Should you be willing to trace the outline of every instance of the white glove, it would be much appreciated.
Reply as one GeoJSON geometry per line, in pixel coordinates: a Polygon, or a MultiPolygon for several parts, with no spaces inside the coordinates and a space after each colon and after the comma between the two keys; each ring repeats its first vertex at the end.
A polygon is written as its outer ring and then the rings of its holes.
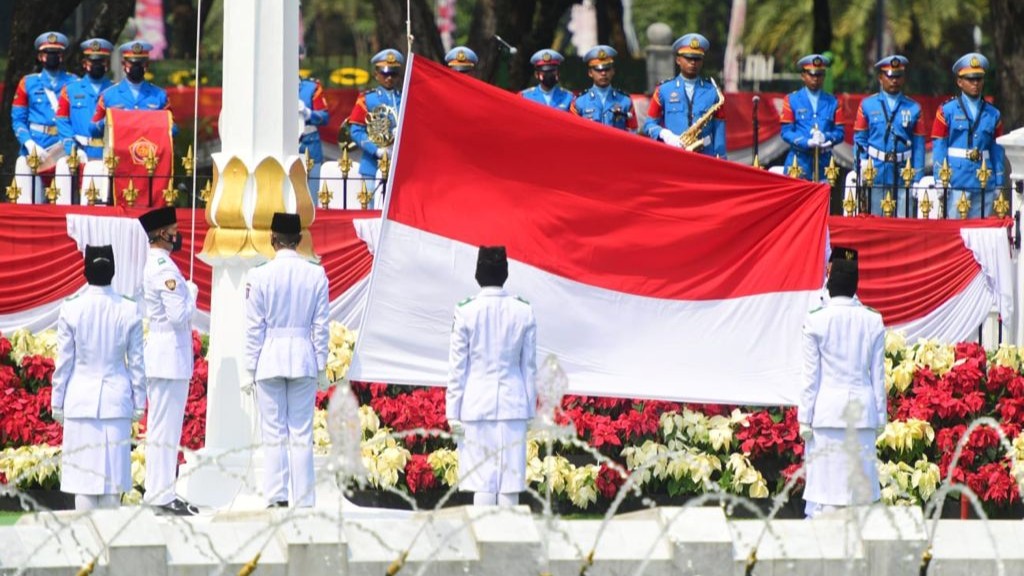
{"type": "Polygon", "coordinates": [[[465,429],[463,423],[459,420],[449,420],[448,422],[451,434],[456,440],[461,439],[465,433],[465,429]]]}
{"type": "Polygon", "coordinates": [[[302,115],[304,119],[308,120],[311,116],[311,112],[307,105],[303,101],[299,100],[299,104],[298,111],[302,115]]]}
{"type": "Polygon", "coordinates": [[[65,418],[64,413],[62,408],[51,407],[51,411],[53,420],[63,425],[65,418]]]}
{"type": "Polygon", "coordinates": [[[832,148],[833,144],[830,140],[825,140],[819,143],[819,147],[823,149],[827,149],[832,148]]]}
{"type": "Polygon", "coordinates": [[[88,156],[85,151],[80,148],[76,148],[76,154],[80,166],[84,166],[89,160],[88,156]]]}
{"type": "Polygon", "coordinates": [[[378,159],[383,157],[386,153],[389,158],[393,157],[392,156],[390,147],[378,147],[376,152],[376,156],[378,159]]]}
{"type": "Polygon", "coordinates": [[[145,409],[141,408],[137,408],[133,411],[132,420],[134,422],[139,422],[145,414],[145,409]]]}
{"type": "Polygon", "coordinates": [[[321,370],[318,374],[318,390],[325,391],[329,389],[332,383],[328,379],[326,370],[321,370]]]}
{"type": "Polygon", "coordinates": [[[820,147],[822,142],[818,139],[819,133],[812,133],[811,137],[807,142],[807,147],[812,149],[820,147]]]}
{"type": "Polygon", "coordinates": [[[48,156],[47,150],[36,143],[32,140],[27,140],[24,145],[26,149],[26,157],[31,156],[34,150],[40,161],[45,161],[48,156]]]}
{"type": "Polygon", "coordinates": [[[186,286],[190,295],[191,295],[193,301],[197,300],[199,289],[195,283],[190,280],[186,281],[186,286]]]}
{"type": "Polygon", "coordinates": [[[255,375],[254,371],[246,370],[244,378],[240,385],[240,389],[243,394],[252,394],[255,386],[255,375]]]}
{"type": "Polygon", "coordinates": [[[799,425],[799,435],[805,442],[809,442],[813,435],[813,431],[810,425],[801,423],[799,425]]]}
{"type": "Polygon", "coordinates": [[[675,147],[682,147],[682,143],[679,135],[677,135],[669,130],[665,129],[661,129],[659,132],[659,139],[668,144],[675,147]]]}

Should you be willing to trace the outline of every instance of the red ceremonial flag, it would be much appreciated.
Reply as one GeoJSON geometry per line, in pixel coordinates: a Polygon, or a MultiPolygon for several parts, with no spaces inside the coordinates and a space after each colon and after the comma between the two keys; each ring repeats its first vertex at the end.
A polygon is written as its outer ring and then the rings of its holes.
{"type": "Polygon", "coordinates": [[[704,402],[793,403],[799,384],[801,323],[812,302],[816,302],[823,281],[828,188],[678,149],[551,109],[414,56],[407,73],[393,175],[351,378],[398,383],[445,384],[447,377],[448,342],[454,305],[479,290],[473,279],[478,245],[506,245],[511,264],[507,289],[531,302],[537,316],[539,357],[554,354],[569,377],[571,392],[597,395],[669,398],[704,402]]]}
{"type": "Polygon", "coordinates": [[[174,126],[170,110],[139,110],[107,109],[107,148],[104,154],[114,153],[118,159],[114,181],[115,205],[132,204],[137,207],[160,207],[166,204],[162,193],[172,182],[174,163],[172,130],[174,126]],[[138,193],[133,203],[126,202],[124,194],[129,185],[138,193]],[[152,178],[148,173],[146,162],[151,157],[157,161],[152,178]]]}

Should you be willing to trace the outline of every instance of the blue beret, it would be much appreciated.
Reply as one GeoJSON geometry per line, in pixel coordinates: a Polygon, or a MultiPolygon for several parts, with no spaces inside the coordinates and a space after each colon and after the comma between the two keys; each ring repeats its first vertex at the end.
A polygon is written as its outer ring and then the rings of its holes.
{"type": "Polygon", "coordinates": [[[112,43],[102,38],[93,38],[84,41],[80,44],[80,48],[84,57],[91,59],[97,59],[108,58],[113,51],[113,47],[112,43]]]}
{"type": "Polygon", "coordinates": [[[561,64],[564,59],[560,53],[551,49],[542,49],[533,54],[530,60],[531,64],[536,68],[542,70],[550,70],[555,69],[561,64]]]}
{"type": "Polygon", "coordinates": [[[401,53],[394,49],[389,48],[381,51],[374,55],[371,59],[371,64],[380,69],[388,69],[401,67],[404,63],[404,58],[401,53]]]}
{"type": "Polygon", "coordinates": [[[972,78],[983,78],[989,67],[989,61],[985,56],[979,53],[967,53],[955,62],[952,68],[953,72],[959,77],[972,78]]]}
{"type": "Polygon", "coordinates": [[[673,43],[672,48],[677,55],[695,58],[703,58],[704,54],[710,47],[710,43],[703,35],[696,33],[690,33],[680,37],[673,43]]]}
{"type": "Polygon", "coordinates": [[[120,46],[118,50],[124,60],[133,60],[148,59],[150,51],[153,50],[153,45],[148,42],[138,40],[134,40],[125,43],[120,46]]]}
{"type": "Polygon", "coordinates": [[[905,57],[901,55],[891,55],[883,58],[875,63],[875,67],[879,72],[889,76],[902,76],[904,69],[909,65],[909,60],[905,57]]]}
{"type": "Polygon", "coordinates": [[[34,46],[37,51],[46,50],[65,50],[68,45],[68,38],[63,34],[58,32],[50,31],[39,35],[35,40],[34,46]]]}
{"type": "Polygon", "coordinates": [[[456,46],[447,52],[445,56],[445,62],[450,68],[459,69],[470,69],[474,68],[478,61],[478,56],[473,50],[465,46],[456,46]]]}
{"type": "Polygon", "coordinates": [[[614,59],[617,55],[617,51],[612,47],[605,45],[597,45],[585,53],[583,59],[589,67],[593,67],[607,65],[613,63],[614,59]]]}

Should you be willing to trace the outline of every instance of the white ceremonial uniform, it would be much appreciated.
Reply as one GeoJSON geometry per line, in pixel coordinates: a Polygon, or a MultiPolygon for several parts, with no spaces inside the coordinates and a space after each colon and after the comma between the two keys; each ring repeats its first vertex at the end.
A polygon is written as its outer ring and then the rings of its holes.
{"type": "Polygon", "coordinates": [[[809,314],[803,328],[803,385],[798,407],[798,422],[812,427],[813,435],[804,453],[807,470],[804,494],[809,515],[824,507],[865,504],[879,500],[879,488],[875,448],[876,430],[887,423],[887,397],[884,382],[884,353],[885,331],[881,315],[855,298],[835,296],[825,306],[809,314]]]}
{"type": "Polygon", "coordinates": [[[145,313],[149,321],[145,352],[146,377],[149,400],[147,418],[145,499],[147,503],[158,506],[168,504],[176,499],[174,485],[177,473],[178,455],[185,409],[193,367],[192,328],[191,322],[196,306],[185,279],[167,250],[151,246],[144,271],[144,291],[145,313]]]}
{"type": "Polygon", "coordinates": [[[131,421],[134,410],[145,406],[146,398],[142,345],[143,337],[142,322],[135,302],[117,293],[109,286],[88,286],[80,295],[69,298],[62,305],[57,327],[57,356],[52,381],[51,406],[63,410],[65,418],[62,451],[61,491],[83,495],[119,494],[131,489],[131,421]]]}
{"type": "Polygon", "coordinates": [[[326,368],[329,336],[328,325],[329,311],[328,280],[322,267],[289,249],[277,250],[274,259],[249,271],[246,281],[246,368],[255,373],[265,466],[264,493],[270,503],[289,501],[300,507],[312,507],[315,503],[315,487],[312,442],[312,431],[318,373],[326,368]]]}
{"type": "Polygon", "coordinates": [[[484,287],[476,296],[462,301],[455,309],[450,345],[448,386],[446,393],[446,418],[464,422],[465,438],[459,445],[460,490],[505,494],[522,492],[525,488],[526,444],[527,422],[536,415],[536,323],[532,308],[527,302],[497,287],[484,287]]]}

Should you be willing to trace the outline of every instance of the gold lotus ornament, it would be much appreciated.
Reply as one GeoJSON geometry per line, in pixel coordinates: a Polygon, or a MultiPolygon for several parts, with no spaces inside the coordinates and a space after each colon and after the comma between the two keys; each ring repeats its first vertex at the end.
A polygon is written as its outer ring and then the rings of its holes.
{"type": "Polygon", "coordinates": [[[976,172],[977,177],[981,188],[983,191],[987,186],[987,184],[993,172],[987,167],[986,162],[984,158],[982,158],[981,165],[976,172]]]}
{"type": "Polygon", "coordinates": [[[130,178],[128,187],[123,190],[122,194],[128,207],[133,207],[137,199],[140,192],[134,185],[134,180],[130,178]]]}
{"type": "Polygon", "coordinates": [[[172,182],[168,179],[167,187],[162,191],[162,195],[164,199],[166,205],[173,206],[176,202],[178,198],[179,194],[178,190],[174,187],[172,182]]]}
{"type": "Polygon", "coordinates": [[[789,177],[798,179],[802,177],[804,173],[797,161],[796,155],[792,160],[791,165],[787,169],[786,173],[789,177]]]}
{"type": "Polygon", "coordinates": [[[1000,218],[1004,218],[1008,213],[1010,208],[1010,204],[1005,197],[1004,192],[1001,188],[999,193],[993,204],[993,212],[1000,218]]]}
{"type": "Polygon", "coordinates": [[[327,208],[333,199],[333,194],[330,190],[328,186],[326,181],[322,181],[320,189],[318,193],[318,199],[322,208],[327,208]]]}
{"type": "Polygon", "coordinates": [[[194,169],[195,158],[194,160],[192,145],[190,145],[187,150],[186,155],[181,158],[181,164],[185,171],[187,176],[192,176],[194,169]]]}
{"type": "Polygon", "coordinates": [[[877,176],[877,171],[871,158],[868,158],[865,163],[862,170],[862,176],[865,182],[868,187],[872,187],[874,182],[875,177],[877,176]]]}
{"type": "Polygon", "coordinates": [[[17,184],[16,179],[12,179],[11,185],[7,186],[5,192],[9,202],[13,203],[17,202],[22,192],[20,188],[17,184]]]}
{"type": "Polygon", "coordinates": [[[887,191],[884,199],[882,200],[881,205],[883,216],[888,217],[893,216],[896,204],[892,196],[891,191],[887,191]]]}
{"type": "Polygon", "coordinates": [[[71,154],[67,158],[67,164],[71,172],[76,172],[80,164],[80,161],[78,157],[78,149],[77,144],[72,144],[71,154]]]}
{"type": "Polygon", "coordinates": [[[837,180],[840,172],[840,170],[835,161],[835,156],[833,155],[830,159],[830,161],[824,172],[827,180],[831,186],[835,186],[837,180]]]}
{"type": "Polygon", "coordinates": [[[153,176],[159,163],[159,157],[155,153],[154,148],[150,147],[148,150],[147,154],[144,158],[143,163],[149,177],[153,176]]]}
{"type": "Polygon", "coordinates": [[[92,206],[96,205],[100,194],[98,189],[95,183],[95,179],[90,179],[89,185],[85,191],[85,195],[88,201],[88,205],[92,206]]]}
{"type": "Polygon", "coordinates": [[[361,189],[357,197],[360,203],[361,209],[366,210],[372,201],[373,199],[373,193],[368,189],[365,178],[363,181],[362,179],[361,189]]]}
{"type": "Polygon", "coordinates": [[[843,202],[843,208],[846,216],[853,216],[856,208],[856,201],[854,195],[853,190],[848,190],[846,197],[843,202]]]}
{"type": "Polygon", "coordinates": [[[927,190],[922,190],[922,197],[919,203],[920,209],[925,219],[930,218],[930,214],[933,206],[933,204],[929,197],[927,190]]]}
{"type": "Polygon", "coordinates": [[[970,210],[971,202],[968,196],[966,191],[962,191],[961,196],[956,205],[958,213],[961,219],[966,219],[970,210]]]}
{"type": "Polygon", "coordinates": [[[42,161],[41,157],[38,155],[37,151],[34,147],[29,155],[26,159],[27,164],[33,176],[36,174],[40,165],[42,161]]]}
{"type": "Polygon", "coordinates": [[[47,200],[51,205],[55,205],[60,195],[60,191],[56,185],[56,179],[53,179],[50,184],[44,191],[44,195],[47,200]]]}

